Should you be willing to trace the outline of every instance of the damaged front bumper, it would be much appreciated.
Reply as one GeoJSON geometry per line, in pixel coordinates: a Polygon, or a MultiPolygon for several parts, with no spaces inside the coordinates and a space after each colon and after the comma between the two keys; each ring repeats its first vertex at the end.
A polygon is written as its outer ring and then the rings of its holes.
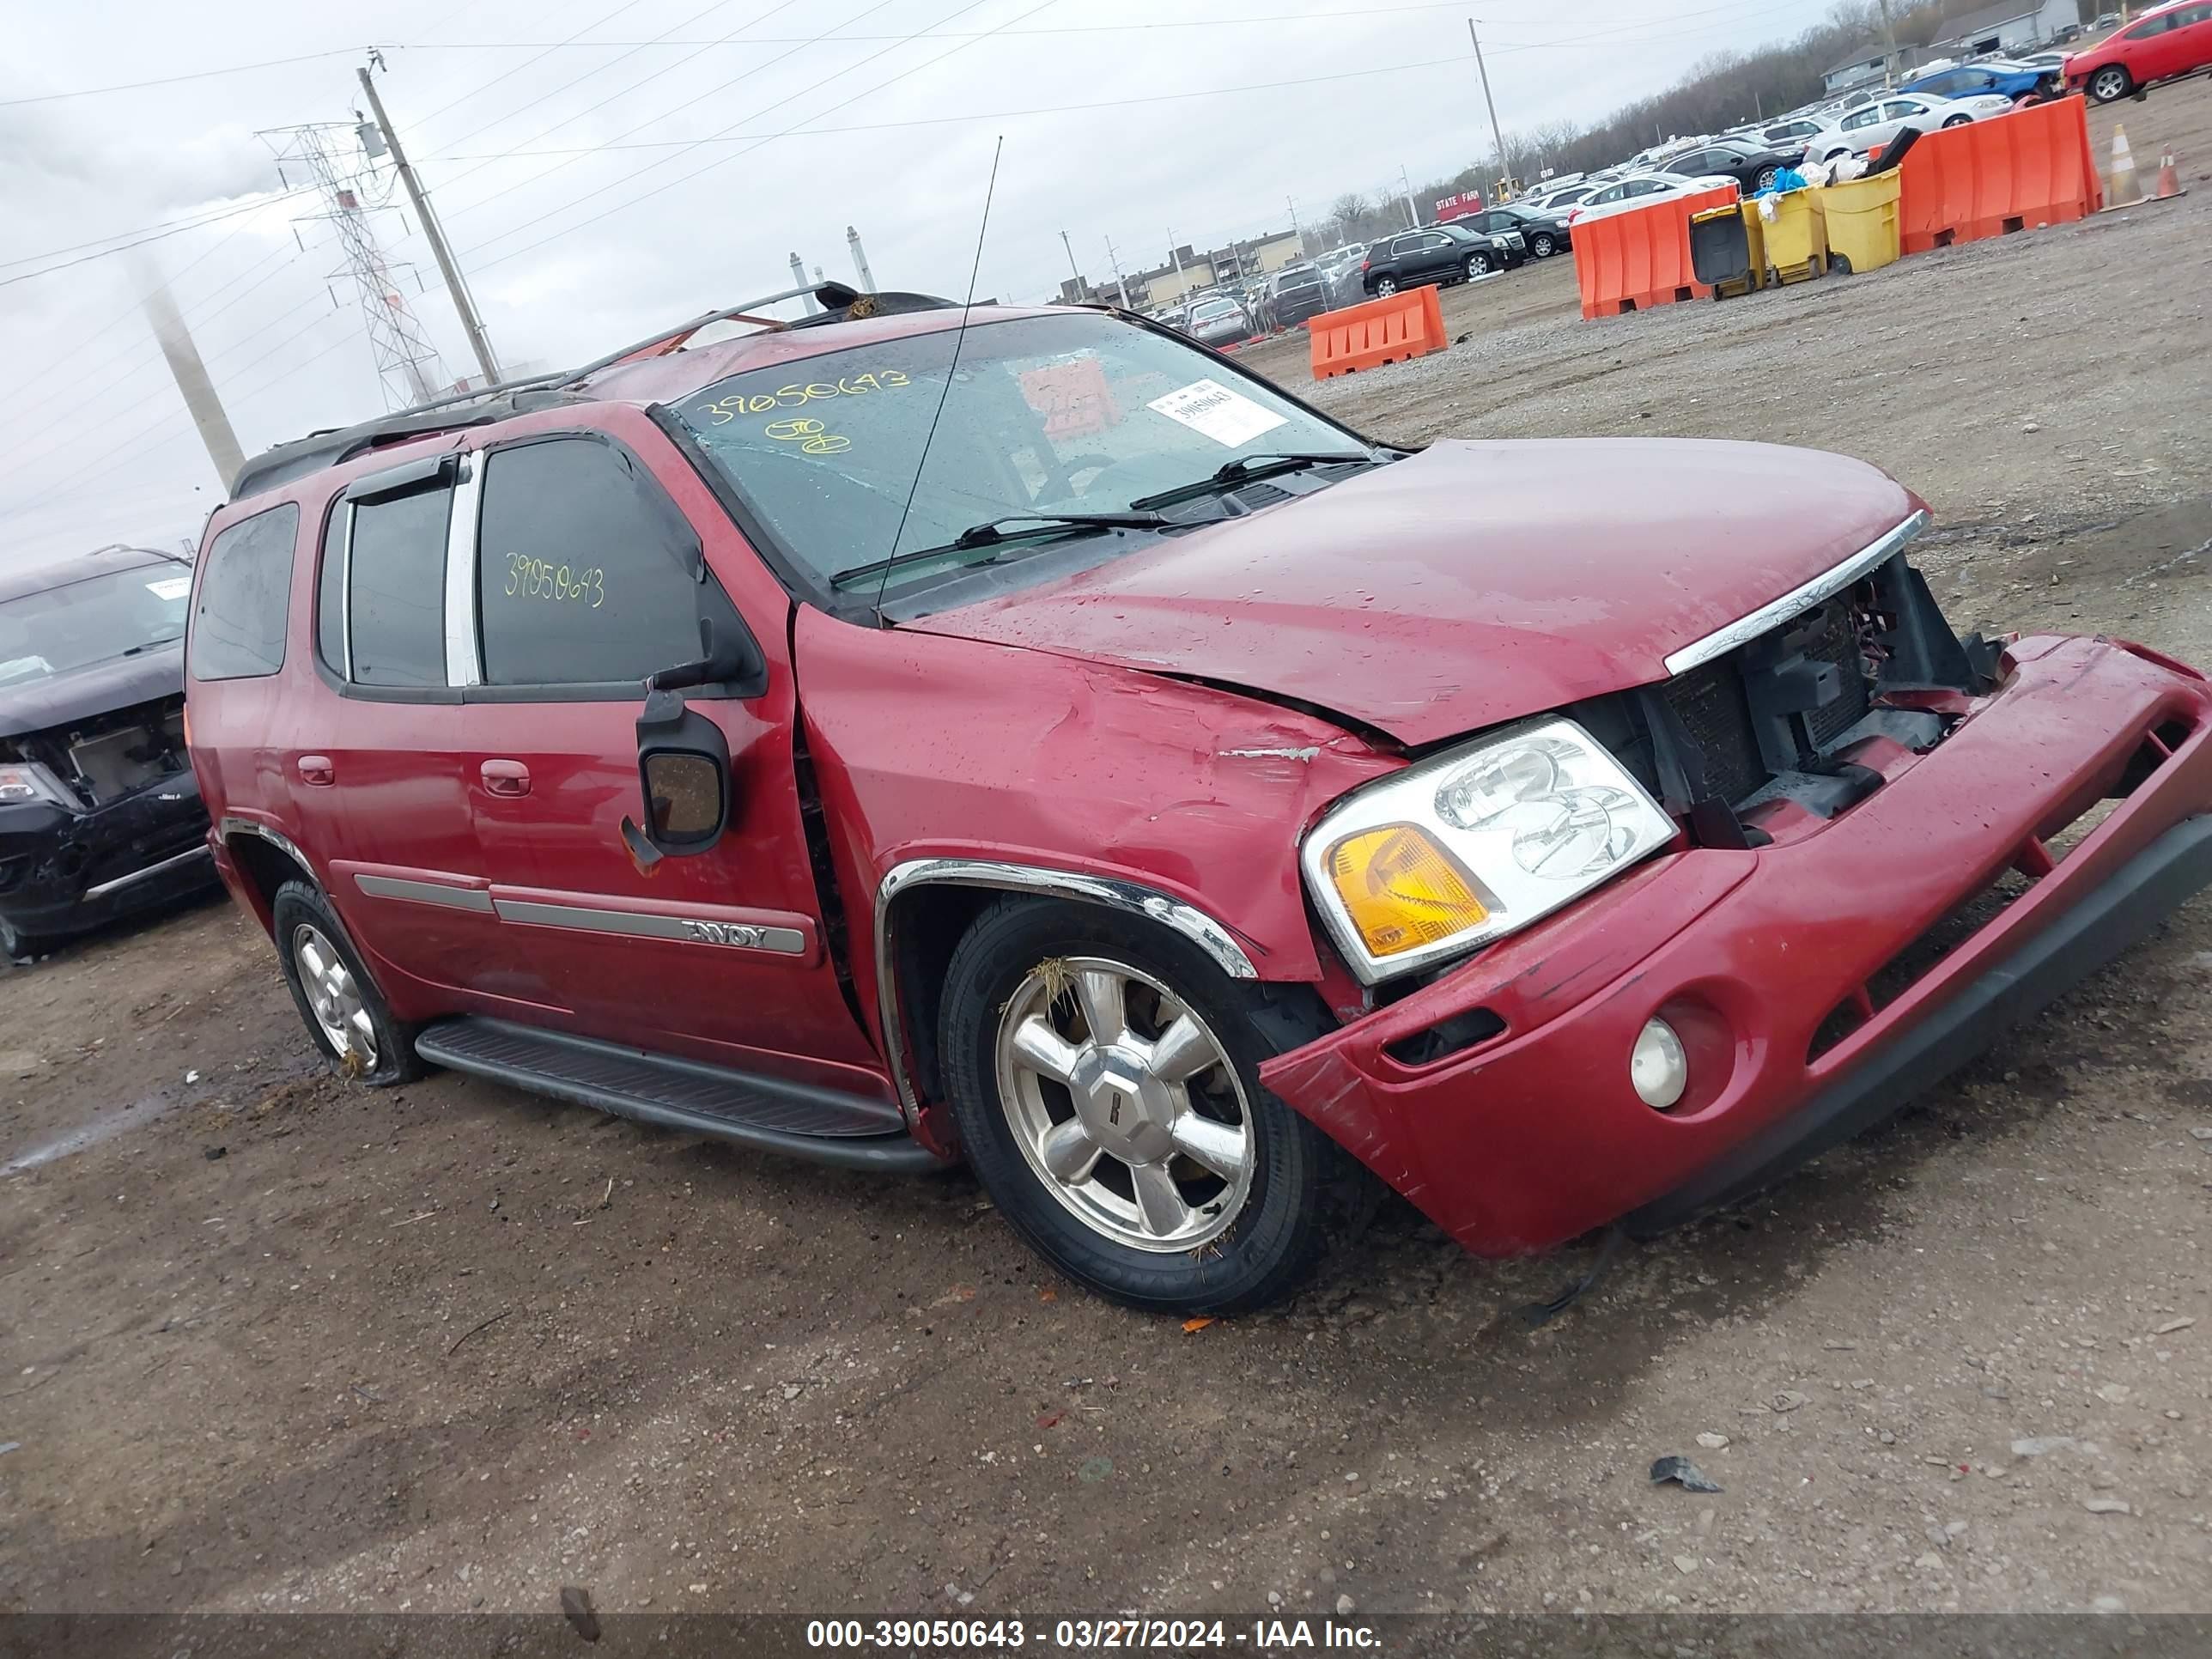
{"type": "Polygon", "coordinates": [[[1266,1086],[1322,1126],[1470,1249],[1489,1255],[1541,1250],[1616,1219],[1644,1236],[1738,1198],[1895,1109],[2151,929],[2212,878],[2212,690],[2200,676],[2143,651],[2101,639],[2042,637],[2017,642],[2007,655],[2002,684],[1925,756],[1881,740],[1854,757],[1883,775],[1881,787],[1840,816],[1748,850],[1699,848],[1662,857],[1400,1001],[1261,1066],[1266,1086]],[[1629,1078],[1631,1049],[1655,1017],[1674,1027],[1687,1055],[1687,1088],[1666,1110],[1645,1105],[1629,1078]],[[2090,813],[2115,795],[2107,817],[2073,841],[2090,813]]]}
{"type": "Polygon", "coordinates": [[[207,887],[216,879],[207,843],[208,818],[193,775],[188,770],[164,777],[145,788],[88,810],[76,812],[40,800],[0,806],[0,915],[22,936],[52,938],[80,933],[207,887]]]}

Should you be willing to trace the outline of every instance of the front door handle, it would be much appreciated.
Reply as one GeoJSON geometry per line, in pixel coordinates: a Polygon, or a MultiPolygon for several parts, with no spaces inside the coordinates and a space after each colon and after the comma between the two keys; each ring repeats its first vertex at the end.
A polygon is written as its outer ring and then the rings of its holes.
{"type": "Polygon", "coordinates": [[[512,798],[526,796],[531,792],[532,781],[528,768],[520,762],[509,759],[487,759],[480,765],[480,777],[486,792],[495,796],[512,798]]]}
{"type": "Polygon", "coordinates": [[[302,782],[308,786],[320,787],[331,787],[335,782],[335,767],[331,758],[323,755],[303,754],[296,760],[296,770],[302,782]]]}

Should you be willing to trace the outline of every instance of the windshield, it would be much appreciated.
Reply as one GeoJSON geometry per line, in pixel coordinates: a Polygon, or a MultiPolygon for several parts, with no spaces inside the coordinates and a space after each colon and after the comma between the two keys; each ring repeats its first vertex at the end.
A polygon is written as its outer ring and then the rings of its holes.
{"type": "Polygon", "coordinates": [[[129,570],[108,572],[0,603],[0,687],[21,684],[183,637],[191,578],[185,566],[155,562],[129,570]]]}
{"type": "Polygon", "coordinates": [[[682,399],[673,411],[790,556],[820,581],[899,553],[947,545],[969,527],[1009,515],[1126,512],[1133,499],[1204,479],[1234,458],[1287,452],[1359,452],[1364,443],[1179,341],[1108,317],[1083,313],[975,321],[960,342],[957,371],[945,392],[957,330],[883,341],[735,375],[682,399]],[[945,407],[929,439],[940,395],[945,407]]]}

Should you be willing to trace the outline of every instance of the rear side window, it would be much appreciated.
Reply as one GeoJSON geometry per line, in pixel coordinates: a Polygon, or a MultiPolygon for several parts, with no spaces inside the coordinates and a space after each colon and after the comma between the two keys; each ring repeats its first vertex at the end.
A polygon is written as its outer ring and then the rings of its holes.
{"type": "Polygon", "coordinates": [[[346,610],[351,625],[352,680],[362,684],[398,687],[441,687],[447,684],[443,623],[444,581],[451,491],[440,488],[354,505],[346,610]]]}
{"type": "Polygon", "coordinates": [[[206,552],[188,640],[188,669],[193,680],[213,681],[270,676],[283,668],[299,507],[287,502],[231,526],[216,536],[206,552]]]}
{"type": "MultiPolygon", "coordinates": [[[[629,683],[699,656],[702,559],[690,526],[641,466],[625,453],[597,440],[563,437],[497,450],[487,457],[479,527],[478,602],[485,681],[488,684],[549,685],[629,683]]],[[[730,614],[716,596],[708,614],[730,614]]]]}

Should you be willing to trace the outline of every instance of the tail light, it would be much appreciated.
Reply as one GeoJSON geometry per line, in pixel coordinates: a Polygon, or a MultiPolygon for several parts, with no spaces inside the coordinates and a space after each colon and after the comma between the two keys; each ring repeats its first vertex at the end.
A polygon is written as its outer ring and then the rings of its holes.
{"type": "Polygon", "coordinates": [[[1364,275],[1371,269],[1371,260],[1364,258],[1361,264],[1361,270],[1364,275]]]}

